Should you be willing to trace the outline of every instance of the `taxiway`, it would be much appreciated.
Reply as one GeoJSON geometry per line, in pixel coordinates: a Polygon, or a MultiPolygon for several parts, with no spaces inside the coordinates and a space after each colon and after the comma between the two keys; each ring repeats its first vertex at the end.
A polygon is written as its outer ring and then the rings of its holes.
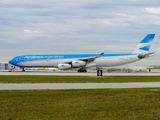
{"type": "Polygon", "coordinates": [[[133,83],[28,83],[22,84],[16,83],[12,84],[8,84],[4,83],[6,84],[1,83],[0,86],[0,90],[56,90],[73,89],[102,89],[119,88],[151,88],[160,87],[160,82],[140,82],[136,83],[137,82],[133,83]]]}
{"type": "MultiPolygon", "coordinates": [[[[17,83],[13,83],[15,84],[9,83],[0,83],[0,90],[48,90],[48,89],[52,90],[56,90],[61,89],[59,90],[66,89],[102,89],[119,88],[151,88],[160,87],[160,82],[134,82],[132,83],[23,83],[25,84],[17,83]]],[[[22,72],[18,71],[16,72],[0,71],[0,75],[45,75],[62,76],[97,76],[97,73],[95,72],[80,73],[74,72],[57,72],[39,71],[32,71],[22,72]]],[[[103,76],[160,76],[160,73],[103,73],[103,76]]]]}
{"type": "MultiPolygon", "coordinates": [[[[0,71],[0,75],[46,75],[61,76],[97,76],[97,73],[95,72],[79,73],[74,71],[69,72],[71,71],[63,71],[65,72],[61,71],[56,72],[50,71],[29,71],[23,72],[19,71],[15,72],[17,71],[14,72],[2,71],[0,71]]],[[[133,73],[111,73],[103,72],[103,76],[160,76],[160,73],[156,72],[155,73],[151,72],[147,72],[135,73],[137,72],[133,73]]]]}

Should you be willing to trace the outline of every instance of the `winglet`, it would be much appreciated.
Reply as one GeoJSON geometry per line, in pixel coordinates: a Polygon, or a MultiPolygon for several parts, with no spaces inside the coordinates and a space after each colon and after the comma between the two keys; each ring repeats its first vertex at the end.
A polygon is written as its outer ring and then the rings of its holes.
{"type": "Polygon", "coordinates": [[[104,55],[104,52],[103,52],[98,55],[100,56],[104,55]]]}
{"type": "Polygon", "coordinates": [[[104,52],[101,53],[97,56],[94,58],[98,58],[104,55],[104,52]]]}

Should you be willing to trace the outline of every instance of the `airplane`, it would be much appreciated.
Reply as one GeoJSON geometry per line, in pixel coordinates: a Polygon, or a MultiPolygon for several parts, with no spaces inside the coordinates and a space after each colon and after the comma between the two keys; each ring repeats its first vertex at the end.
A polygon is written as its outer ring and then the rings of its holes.
{"type": "Polygon", "coordinates": [[[63,70],[74,68],[78,68],[78,71],[76,72],[87,72],[87,70],[85,69],[92,67],[106,67],[117,66],[126,64],[134,62],[153,56],[155,52],[151,52],[149,51],[151,46],[151,44],[155,36],[155,34],[147,34],[137,46],[133,52],[129,53],[108,54],[103,53],[103,52],[99,54],[28,54],[17,56],[10,60],[9,61],[10,64],[14,66],[17,66],[21,68],[23,72],[25,72],[25,68],[30,67],[53,67],[63,70]]]}

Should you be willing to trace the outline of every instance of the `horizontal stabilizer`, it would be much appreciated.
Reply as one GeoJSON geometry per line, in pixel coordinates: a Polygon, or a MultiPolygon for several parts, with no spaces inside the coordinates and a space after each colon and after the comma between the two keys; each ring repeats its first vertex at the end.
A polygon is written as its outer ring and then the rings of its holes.
{"type": "Polygon", "coordinates": [[[148,52],[150,53],[143,54],[139,54],[138,57],[140,59],[148,57],[153,56],[155,52],[148,52]]]}

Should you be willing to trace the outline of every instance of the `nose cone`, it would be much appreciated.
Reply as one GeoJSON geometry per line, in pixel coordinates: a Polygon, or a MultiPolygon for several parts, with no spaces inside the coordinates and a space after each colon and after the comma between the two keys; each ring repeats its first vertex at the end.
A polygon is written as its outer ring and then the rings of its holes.
{"type": "Polygon", "coordinates": [[[12,59],[8,61],[11,65],[16,65],[16,61],[12,59]]]}

